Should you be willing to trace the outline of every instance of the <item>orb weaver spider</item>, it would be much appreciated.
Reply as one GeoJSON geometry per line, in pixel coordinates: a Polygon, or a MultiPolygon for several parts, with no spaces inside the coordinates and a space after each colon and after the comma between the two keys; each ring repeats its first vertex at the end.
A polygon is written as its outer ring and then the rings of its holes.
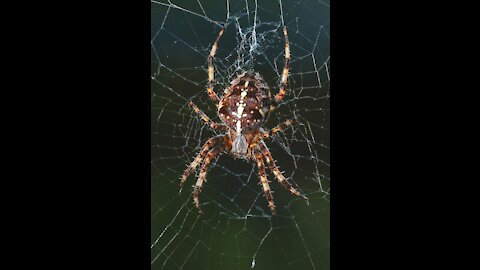
{"type": "Polygon", "coordinates": [[[208,59],[208,78],[207,91],[209,98],[216,104],[218,116],[223,123],[217,123],[213,121],[190,100],[189,104],[192,108],[209,127],[226,133],[211,138],[205,143],[199,153],[182,174],[180,184],[180,191],[191,173],[201,164],[200,172],[194,187],[193,198],[199,213],[203,214],[199,202],[199,194],[206,177],[207,169],[213,159],[222,152],[226,152],[236,159],[254,160],[257,164],[261,184],[273,216],[276,214],[275,205],[266,175],[264,160],[278,182],[293,194],[304,198],[308,205],[308,198],[295,189],[283,175],[277,166],[264,140],[270,138],[278,132],[294,124],[296,120],[290,119],[268,131],[264,130],[263,126],[267,120],[269,115],[284,98],[289,73],[290,51],[286,25],[282,27],[285,40],[285,61],[278,93],[272,98],[270,90],[262,76],[252,70],[246,71],[237,76],[224,91],[223,97],[219,97],[213,90],[215,68],[213,63],[219,40],[225,29],[221,29],[211,49],[208,59]]]}

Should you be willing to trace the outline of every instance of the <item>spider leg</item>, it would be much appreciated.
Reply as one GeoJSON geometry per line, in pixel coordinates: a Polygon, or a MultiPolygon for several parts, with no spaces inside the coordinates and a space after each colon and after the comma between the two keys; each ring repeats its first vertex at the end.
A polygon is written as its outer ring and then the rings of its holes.
{"type": "Polygon", "coordinates": [[[263,139],[267,139],[271,138],[277,133],[298,122],[294,119],[289,119],[284,122],[280,124],[268,131],[263,131],[261,135],[263,139]]]}
{"type": "Polygon", "coordinates": [[[257,147],[254,151],[255,158],[257,162],[259,177],[260,175],[260,180],[266,197],[268,201],[268,204],[271,210],[272,214],[273,215],[277,214],[276,213],[274,202],[268,182],[266,175],[265,166],[264,167],[263,157],[261,152],[257,147]]]}
{"type": "Polygon", "coordinates": [[[205,144],[204,144],[201,150],[195,158],[185,170],[181,177],[180,186],[180,193],[182,190],[183,186],[185,183],[187,178],[197,167],[202,161],[208,153],[210,149],[217,145],[220,142],[225,139],[225,135],[221,135],[210,138],[205,144]]]}
{"type": "Polygon", "coordinates": [[[217,46],[218,42],[224,31],[224,28],[222,28],[219,33],[217,38],[212,46],[208,60],[208,78],[209,76],[207,87],[207,92],[211,100],[218,103],[219,102],[219,98],[217,94],[213,91],[214,75],[215,72],[213,63],[215,54],[217,49],[217,46]]]}
{"type": "Polygon", "coordinates": [[[199,200],[199,193],[201,190],[204,180],[206,183],[206,174],[208,167],[210,164],[212,159],[214,159],[220,152],[224,150],[224,145],[222,144],[209,151],[204,160],[202,164],[199,176],[195,185],[193,194],[195,205],[199,212],[199,214],[203,214],[203,212],[200,207],[199,200]]]}
{"type": "Polygon", "coordinates": [[[262,152],[263,156],[265,159],[269,168],[273,173],[278,182],[286,189],[290,191],[293,194],[297,196],[301,197],[306,200],[307,206],[309,203],[308,198],[302,194],[294,188],[292,186],[288,181],[283,175],[279,169],[275,164],[275,162],[270,152],[267,147],[263,141],[262,140],[259,144],[261,152],[262,152]]]}
{"type": "Polygon", "coordinates": [[[283,27],[283,32],[285,39],[285,60],[281,81],[279,85],[279,92],[275,97],[275,103],[279,103],[283,98],[285,94],[285,90],[287,82],[289,72],[290,56],[290,48],[288,39],[287,30],[286,26],[283,27]]]}
{"type": "Polygon", "coordinates": [[[213,121],[202,111],[191,101],[190,100],[189,104],[193,109],[201,118],[205,123],[213,129],[216,129],[222,131],[226,130],[227,127],[225,125],[216,123],[213,121]]]}

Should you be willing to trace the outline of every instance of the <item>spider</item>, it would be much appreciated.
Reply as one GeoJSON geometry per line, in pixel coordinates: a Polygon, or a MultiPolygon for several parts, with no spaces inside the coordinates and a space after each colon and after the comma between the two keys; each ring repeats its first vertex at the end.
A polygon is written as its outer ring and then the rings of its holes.
{"type": "Polygon", "coordinates": [[[206,178],[206,173],[209,165],[214,158],[222,152],[226,152],[236,159],[253,160],[257,162],[259,178],[273,216],[276,214],[274,202],[267,178],[264,161],[279,183],[293,194],[304,198],[308,205],[308,198],[296,190],[283,175],[276,164],[263,139],[268,139],[278,132],[294,124],[296,120],[290,119],[268,131],[262,128],[267,120],[269,115],[284,98],[286,85],[289,72],[290,50],[287,32],[287,28],[283,25],[283,32],[285,40],[285,61],[278,93],[272,98],[270,90],[261,75],[252,70],[243,72],[236,77],[225,90],[221,99],[213,90],[215,68],[213,64],[218,42],[225,29],[221,29],[211,49],[208,59],[208,77],[207,92],[209,97],[216,105],[218,115],[222,123],[214,122],[190,100],[189,104],[192,108],[209,127],[226,133],[211,138],[205,143],[199,153],[182,174],[180,184],[180,193],[189,175],[201,164],[200,172],[194,187],[193,198],[199,214],[203,214],[199,202],[199,193],[206,178]]]}

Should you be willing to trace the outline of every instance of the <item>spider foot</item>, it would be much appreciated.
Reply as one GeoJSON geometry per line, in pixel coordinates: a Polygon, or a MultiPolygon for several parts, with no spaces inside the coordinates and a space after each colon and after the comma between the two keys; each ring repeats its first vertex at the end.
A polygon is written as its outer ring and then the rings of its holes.
{"type": "Polygon", "coordinates": [[[301,197],[305,200],[306,204],[309,205],[309,200],[307,196],[306,198],[306,196],[302,194],[294,188],[290,186],[289,190],[291,193],[291,194],[301,197]]]}
{"type": "Polygon", "coordinates": [[[300,196],[305,200],[305,201],[307,205],[309,205],[309,201],[308,197],[307,197],[303,195],[300,196]]]}
{"type": "Polygon", "coordinates": [[[270,202],[269,205],[269,209],[270,207],[273,216],[276,215],[276,209],[275,209],[276,207],[273,202],[270,202]]]}
{"type": "Polygon", "coordinates": [[[199,204],[198,200],[194,199],[194,203],[198,212],[199,215],[203,215],[204,213],[199,204]]]}
{"type": "Polygon", "coordinates": [[[199,214],[203,215],[203,212],[200,207],[199,198],[199,193],[201,192],[201,188],[198,186],[194,186],[194,190],[193,194],[194,198],[194,202],[199,214]]]}
{"type": "Polygon", "coordinates": [[[200,215],[203,215],[204,213],[201,208],[199,204],[198,200],[194,200],[196,201],[194,202],[196,207],[198,211],[199,216],[200,215]]]}
{"type": "Polygon", "coordinates": [[[191,173],[189,172],[185,173],[184,174],[180,179],[179,188],[180,186],[179,193],[181,193],[182,192],[184,185],[186,182],[188,175],[189,174],[191,173]]]}

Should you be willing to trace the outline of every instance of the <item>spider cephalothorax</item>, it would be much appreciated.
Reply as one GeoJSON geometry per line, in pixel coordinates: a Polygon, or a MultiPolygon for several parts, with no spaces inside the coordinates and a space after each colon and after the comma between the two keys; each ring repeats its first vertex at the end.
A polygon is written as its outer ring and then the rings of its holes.
{"type": "Polygon", "coordinates": [[[211,160],[220,153],[225,151],[235,158],[250,160],[256,160],[261,183],[271,211],[275,215],[275,206],[266,175],[264,161],[279,183],[293,194],[303,197],[308,203],[308,199],[294,188],[283,175],[275,164],[270,152],[265,144],[264,139],[270,138],[276,133],[293,124],[295,120],[288,120],[267,132],[262,128],[271,113],[284,96],[289,71],[290,51],[286,26],[283,30],[285,41],[285,64],[279,86],[279,91],[275,97],[271,96],[270,90],[261,75],[251,70],[238,75],[225,90],[221,98],[213,91],[214,73],[213,61],[216,51],[218,42],[224,31],[222,28],[212,47],[208,60],[208,79],[207,92],[211,100],[217,104],[218,114],[223,123],[215,123],[190,100],[189,104],[202,119],[207,124],[213,129],[224,131],[226,133],[211,138],[206,142],[196,157],[186,169],[182,175],[180,184],[181,188],[190,174],[201,164],[200,172],[194,190],[194,200],[197,208],[201,214],[198,195],[206,177],[206,172],[211,160]]]}

